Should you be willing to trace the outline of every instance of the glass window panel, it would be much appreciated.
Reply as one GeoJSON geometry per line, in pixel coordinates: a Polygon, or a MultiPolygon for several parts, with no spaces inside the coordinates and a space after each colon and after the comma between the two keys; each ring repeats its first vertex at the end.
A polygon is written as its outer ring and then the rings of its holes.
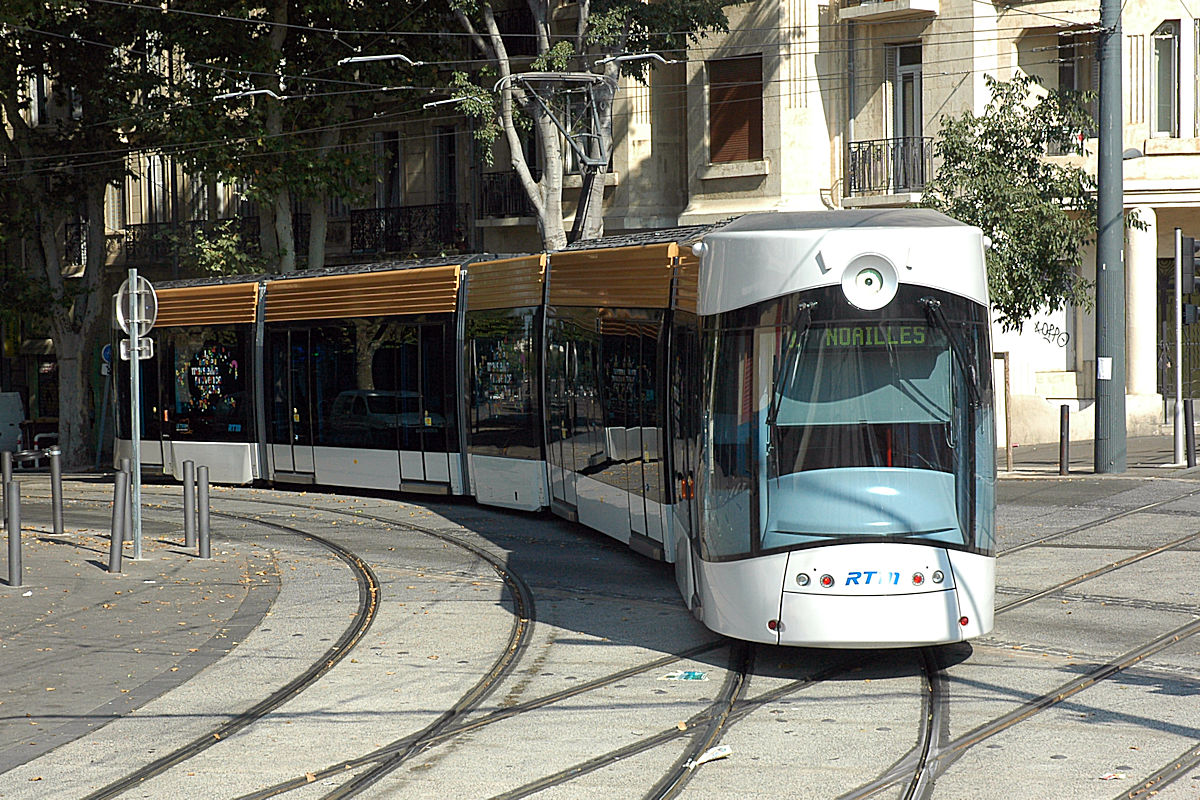
{"type": "Polygon", "coordinates": [[[252,427],[249,364],[249,332],[246,326],[164,328],[159,346],[163,348],[172,370],[172,377],[163,417],[167,420],[166,435],[173,439],[211,441],[252,441],[252,427]]]}
{"type": "Polygon", "coordinates": [[[541,433],[538,420],[536,312],[533,308],[471,312],[467,319],[469,394],[468,451],[477,454],[537,460],[541,458],[541,433]]]}

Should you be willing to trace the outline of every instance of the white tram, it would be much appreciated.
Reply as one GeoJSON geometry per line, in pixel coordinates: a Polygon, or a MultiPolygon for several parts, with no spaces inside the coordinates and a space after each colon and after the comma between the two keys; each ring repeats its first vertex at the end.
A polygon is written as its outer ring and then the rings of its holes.
{"type": "Polygon", "coordinates": [[[698,522],[689,555],[696,599],[708,627],[728,635],[756,641],[827,647],[885,647],[954,642],[987,633],[993,625],[995,457],[987,287],[982,233],[930,210],[749,215],[705,236],[695,249],[702,253],[698,309],[704,358],[704,415],[696,491],[698,522]]]}
{"type": "MultiPolygon", "coordinates": [[[[470,256],[162,285],[154,360],[142,363],[142,461],[178,476],[185,460],[209,466],[214,482],[313,484],[471,496],[481,503],[524,510],[547,509],[615,537],[642,554],[671,562],[688,607],[714,631],[751,641],[829,647],[885,647],[958,641],[990,631],[993,613],[994,445],[986,283],[981,232],[928,210],[754,214],[720,225],[615,237],[556,252],[512,258],[470,256]]],[[[120,413],[116,458],[129,454],[128,414],[120,413]]],[[[115,381],[119,408],[129,407],[127,371],[115,381]]]]}

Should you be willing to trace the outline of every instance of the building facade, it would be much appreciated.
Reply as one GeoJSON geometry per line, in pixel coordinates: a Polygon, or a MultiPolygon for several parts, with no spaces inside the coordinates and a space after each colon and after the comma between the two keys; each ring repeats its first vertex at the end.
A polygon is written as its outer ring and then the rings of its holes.
{"type": "MultiPolygon", "coordinates": [[[[752,211],[895,207],[918,203],[934,165],[933,144],[942,117],[984,110],[989,99],[985,76],[1035,75],[1043,87],[1095,91],[1099,80],[1095,51],[1099,5],[1075,0],[842,0],[829,5],[803,0],[754,0],[728,7],[729,31],[706,38],[651,70],[645,83],[622,78],[612,108],[615,147],[604,180],[605,231],[610,234],[709,222],[752,211]]],[[[1132,435],[1159,431],[1174,381],[1172,275],[1175,229],[1200,237],[1200,19],[1176,0],[1132,0],[1124,6],[1122,24],[1124,195],[1126,210],[1141,222],[1128,228],[1126,248],[1128,430],[1132,435]]],[[[327,201],[326,262],[332,264],[448,252],[520,253],[541,249],[537,223],[501,144],[489,162],[478,154],[469,121],[442,105],[404,121],[367,127],[343,146],[372,154],[375,178],[358,203],[327,201]]],[[[226,222],[253,248],[258,232],[256,209],[237,188],[191,179],[163,156],[140,154],[132,160],[124,185],[110,188],[104,220],[113,270],[136,266],[152,278],[180,277],[179,256],[168,233],[226,222]]],[[[1038,314],[1018,331],[996,331],[994,349],[1008,358],[1013,442],[1028,443],[1057,439],[1060,405],[1072,407],[1072,436],[1090,438],[1094,422],[1094,314],[1087,309],[1038,314]]],[[[1187,325],[1184,338],[1197,344],[1184,359],[1185,397],[1200,392],[1200,332],[1187,325]]],[[[578,165],[567,160],[565,207],[571,214],[581,181],[578,165]]],[[[1094,251],[1080,252],[1079,269],[1084,278],[1094,278],[1094,251]]],[[[296,207],[296,239],[307,237],[309,208],[296,207]]],[[[1096,141],[1087,139],[1083,163],[1094,172],[1096,141]]],[[[560,1],[557,12],[569,24],[573,3],[560,1]]]]}

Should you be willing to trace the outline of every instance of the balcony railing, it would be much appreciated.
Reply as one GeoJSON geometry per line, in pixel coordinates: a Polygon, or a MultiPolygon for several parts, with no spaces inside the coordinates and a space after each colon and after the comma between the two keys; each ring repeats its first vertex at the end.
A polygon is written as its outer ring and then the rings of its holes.
{"type": "MultiPolygon", "coordinates": [[[[197,236],[213,234],[220,226],[229,225],[239,236],[242,250],[251,253],[260,252],[260,223],[257,215],[213,220],[187,220],[177,224],[170,222],[127,224],[124,233],[124,248],[126,263],[132,265],[163,265],[172,261],[177,249],[182,253],[197,236]]],[[[294,246],[298,255],[307,253],[310,214],[294,213],[293,218],[293,232],[294,246]]]]}
{"type": "Polygon", "coordinates": [[[849,161],[846,172],[847,197],[877,194],[895,194],[922,191],[931,171],[932,139],[923,137],[900,138],[854,142],[850,144],[849,161]]]}
{"type": "Polygon", "coordinates": [[[467,206],[462,204],[441,203],[443,204],[416,205],[351,211],[351,249],[356,253],[376,253],[385,252],[410,254],[433,254],[447,249],[466,248],[467,206]]]}
{"type": "Polygon", "coordinates": [[[485,218],[514,217],[531,217],[537,215],[515,171],[509,170],[504,172],[486,173],[481,176],[481,190],[478,207],[480,217],[485,218]]]}
{"type": "Polygon", "coordinates": [[[85,266],[87,257],[87,222],[71,222],[66,224],[64,256],[65,263],[70,266],[85,266]]]}

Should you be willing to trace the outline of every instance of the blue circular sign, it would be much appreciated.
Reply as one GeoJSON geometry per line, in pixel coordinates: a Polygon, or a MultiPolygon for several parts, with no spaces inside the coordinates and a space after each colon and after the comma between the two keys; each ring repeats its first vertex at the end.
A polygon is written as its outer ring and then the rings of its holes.
{"type": "Polygon", "coordinates": [[[112,363],[112,344],[107,344],[102,347],[101,356],[103,363],[108,364],[112,363]]]}

